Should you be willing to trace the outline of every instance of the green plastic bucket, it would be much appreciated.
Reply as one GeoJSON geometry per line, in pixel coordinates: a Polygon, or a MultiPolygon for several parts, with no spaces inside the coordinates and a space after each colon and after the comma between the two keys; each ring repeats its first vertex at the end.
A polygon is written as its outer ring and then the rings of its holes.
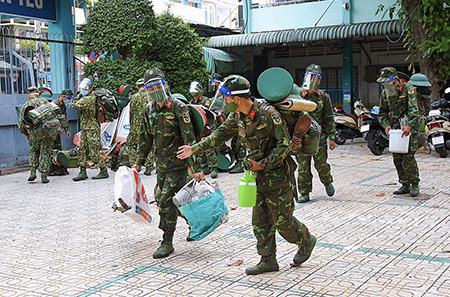
{"type": "Polygon", "coordinates": [[[256,206],[257,187],[256,184],[256,176],[249,171],[246,171],[246,174],[240,180],[239,186],[238,189],[238,206],[243,207],[252,207],[256,206]]]}

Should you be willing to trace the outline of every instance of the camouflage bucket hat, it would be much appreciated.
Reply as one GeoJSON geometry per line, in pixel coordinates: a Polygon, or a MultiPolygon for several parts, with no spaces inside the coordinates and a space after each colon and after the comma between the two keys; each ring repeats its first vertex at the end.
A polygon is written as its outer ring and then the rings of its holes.
{"type": "Polygon", "coordinates": [[[379,83],[385,83],[394,80],[396,77],[397,79],[397,72],[395,68],[391,67],[385,67],[380,70],[380,75],[378,79],[376,81],[379,83]]]}

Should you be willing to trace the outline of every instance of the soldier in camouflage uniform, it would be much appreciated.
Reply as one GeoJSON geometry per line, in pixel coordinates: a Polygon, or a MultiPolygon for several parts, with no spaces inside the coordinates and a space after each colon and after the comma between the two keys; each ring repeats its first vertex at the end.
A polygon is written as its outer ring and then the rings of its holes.
{"type": "Polygon", "coordinates": [[[335,139],[335,125],[331,100],[328,94],[322,90],[318,89],[320,82],[322,73],[319,65],[312,64],[307,67],[300,95],[304,98],[312,101],[317,104],[316,110],[310,114],[317,122],[321,127],[321,133],[319,147],[319,151],[313,157],[302,154],[297,155],[298,169],[298,188],[300,195],[299,202],[302,203],[310,201],[309,193],[312,191],[311,159],[314,159],[314,165],[319,175],[320,181],[324,184],[327,195],[331,197],[336,193],[332,183],[331,166],[327,163],[328,153],[328,148],[334,150],[336,146],[335,139]],[[329,143],[327,148],[327,139],[329,143]]]}
{"type": "Polygon", "coordinates": [[[195,136],[188,106],[171,95],[168,89],[164,74],[160,69],[153,68],[146,71],[144,77],[146,89],[151,99],[152,103],[146,107],[144,120],[139,143],[139,155],[137,163],[132,166],[138,170],[144,163],[149,152],[155,147],[157,175],[157,182],[155,190],[155,199],[158,203],[160,219],[159,228],[163,230],[163,240],[160,247],[153,253],[153,258],[163,258],[168,256],[174,251],[173,244],[173,237],[176,226],[178,214],[178,209],[173,203],[173,197],[186,183],[189,168],[195,179],[204,179],[203,173],[198,173],[199,169],[193,160],[184,161],[177,159],[176,155],[178,147],[184,144],[192,144],[195,140],[195,136]]]}
{"type": "Polygon", "coordinates": [[[88,160],[93,161],[95,166],[99,168],[100,172],[91,179],[101,179],[109,177],[105,160],[100,151],[101,147],[100,134],[101,133],[100,124],[97,118],[97,113],[96,98],[92,91],[92,81],[89,79],[84,79],[80,84],[81,98],[80,98],[72,103],[73,108],[79,111],[81,133],[80,146],[78,151],[78,155],[80,171],[79,175],[72,180],[77,181],[85,180],[88,178],[86,170],[88,166],[88,160]]]}
{"type": "Polygon", "coordinates": [[[50,164],[50,158],[53,145],[61,130],[60,126],[52,128],[37,127],[33,125],[28,117],[28,111],[39,106],[44,105],[49,103],[47,99],[40,97],[37,88],[29,88],[28,101],[22,105],[19,115],[18,127],[21,133],[25,135],[29,141],[30,147],[30,154],[29,158],[30,164],[30,175],[27,181],[34,181],[37,177],[36,172],[37,168],[41,174],[41,179],[42,183],[48,183],[48,172],[50,164]]]}
{"type": "Polygon", "coordinates": [[[418,146],[418,125],[419,113],[418,109],[416,88],[400,82],[397,76],[395,67],[386,67],[381,70],[380,76],[377,80],[378,83],[383,84],[384,88],[381,95],[380,102],[380,123],[385,127],[387,135],[391,129],[403,129],[403,136],[411,135],[410,138],[408,153],[404,154],[393,153],[394,164],[398,173],[399,181],[402,185],[400,189],[394,192],[394,194],[405,194],[410,193],[411,196],[415,197],[419,195],[419,170],[414,156],[418,146]]]}
{"type": "Polygon", "coordinates": [[[418,100],[417,102],[420,115],[424,117],[427,117],[431,108],[431,97],[430,99],[431,91],[431,84],[428,79],[427,76],[421,73],[413,74],[407,84],[416,87],[417,98],[418,100]]]}
{"type": "MultiPolygon", "coordinates": [[[[198,161],[202,166],[204,174],[208,174],[211,173],[211,178],[215,179],[218,177],[217,162],[217,150],[211,150],[199,156],[198,161]]],[[[193,99],[192,104],[202,105],[209,109],[211,106],[211,99],[207,97],[202,95],[203,91],[202,86],[198,81],[192,81],[190,87],[189,91],[193,99]]],[[[216,128],[216,123],[207,123],[211,131],[216,128]]]]}
{"type": "MultiPolygon", "coordinates": [[[[209,90],[215,90],[214,98],[213,98],[210,109],[218,114],[221,122],[230,115],[223,111],[225,103],[223,94],[218,91],[218,87],[219,87],[221,83],[221,79],[220,75],[213,73],[209,81],[209,90]]],[[[231,152],[235,161],[234,163],[228,171],[231,174],[241,173],[244,172],[244,167],[243,162],[247,152],[245,146],[244,141],[241,141],[239,135],[235,135],[231,141],[231,152]]],[[[218,151],[225,152],[230,150],[225,143],[218,151]]]]}
{"type": "Polygon", "coordinates": [[[193,146],[181,146],[178,157],[182,159],[212,149],[217,148],[235,135],[239,134],[250,150],[244,163],[249,170],[256,173],[257,192],[256,205],[253,209],[252,220],[253,230],[257,240],[257,249],[262,258],[258,265],[246,269],[246,274],[251,275],[280,270],[276,258],[276,230],[289,242],[298,245],[298,250],[294,258],[294,265],[300,265],[309,258],[316,243],[316,238],[310,234],[308,228],[293,216],[294,207],[293,188],[290,180],[292,169],[289,161],[290,155],[290,137],[287,126],[276,109],[267,103],[260,103],[250,96],[250,83],[243,76],[233,75],[225,78],[220,90],[224,94],[226,103],[225,111],[231,113],[224,123],[220,126],[208,137],[193,146]]]}
{"type": "MultiPolygon", "coordinates": [[[[144,88],[144,78],[137,80],[136,85],[139,91],[131,97],[130,106],[130,117],[131,129],[129,134],[127,138],[127,143],[126,147],[130,165],[131,164],[135,164],[138,158],[138,149],[140,133],[143,124],[145,113],[145,109],[148,104],[151,103],[150,97],[144,88]]],[[[145,168],[144,175],[151,175],[151,173],[154,168],[155,161],[154,150],[151,150],[146,159],[145,168]]]]}

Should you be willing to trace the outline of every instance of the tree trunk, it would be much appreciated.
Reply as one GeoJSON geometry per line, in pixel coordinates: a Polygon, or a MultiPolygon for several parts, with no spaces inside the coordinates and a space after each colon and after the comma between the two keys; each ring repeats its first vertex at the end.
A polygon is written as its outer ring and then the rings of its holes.
{"type": "Polygon", "coordinates": [[[425,74],[428,78],[432,85],[431,90],[432,88],[431,98],[432,100],[436,99],[440,97],[440,91],[444,83],[441,79],[439,75],[436,70],[440,66],[431,58],[424,58],[424,53],[418,47],[418,45],[426,41],[427,37],[426,34],[425,29],[419,20],[416,8],[419,4],[421,0],[402,0],[404,7],[410,17],[410,25],[411,33],[414,39],[414,43],[413,47],[417,48],[417,52],[414,58],[415,58],[419,64],[421,72],[425,74]]]}

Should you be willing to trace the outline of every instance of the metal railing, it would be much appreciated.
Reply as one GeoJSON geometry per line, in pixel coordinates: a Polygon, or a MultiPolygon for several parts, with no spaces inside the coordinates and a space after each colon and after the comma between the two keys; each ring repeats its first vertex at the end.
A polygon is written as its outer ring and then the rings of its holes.
{"type": "MultiPolygon", "coordinates": [[[[24,94],[29,86],[41,87],[42,86],[51,87],[51,69],[50,48],[52,44],[65,44],[70,46],[65,47],[69,57],[73,57],[73,46],[76,46],[68,36],[58,35],[49,35],[46,27],[36,26],[33,28],[14,26],[0,26],[0,94],[24,94]]],[[[82,71],[84,67],[75,58],[75,71],[82,71]]],[[[55,63],[60,63],[60,60],[54,59],[55,63]]],[[[70,84],[75,86],[76,82],[70,84]]]]}

